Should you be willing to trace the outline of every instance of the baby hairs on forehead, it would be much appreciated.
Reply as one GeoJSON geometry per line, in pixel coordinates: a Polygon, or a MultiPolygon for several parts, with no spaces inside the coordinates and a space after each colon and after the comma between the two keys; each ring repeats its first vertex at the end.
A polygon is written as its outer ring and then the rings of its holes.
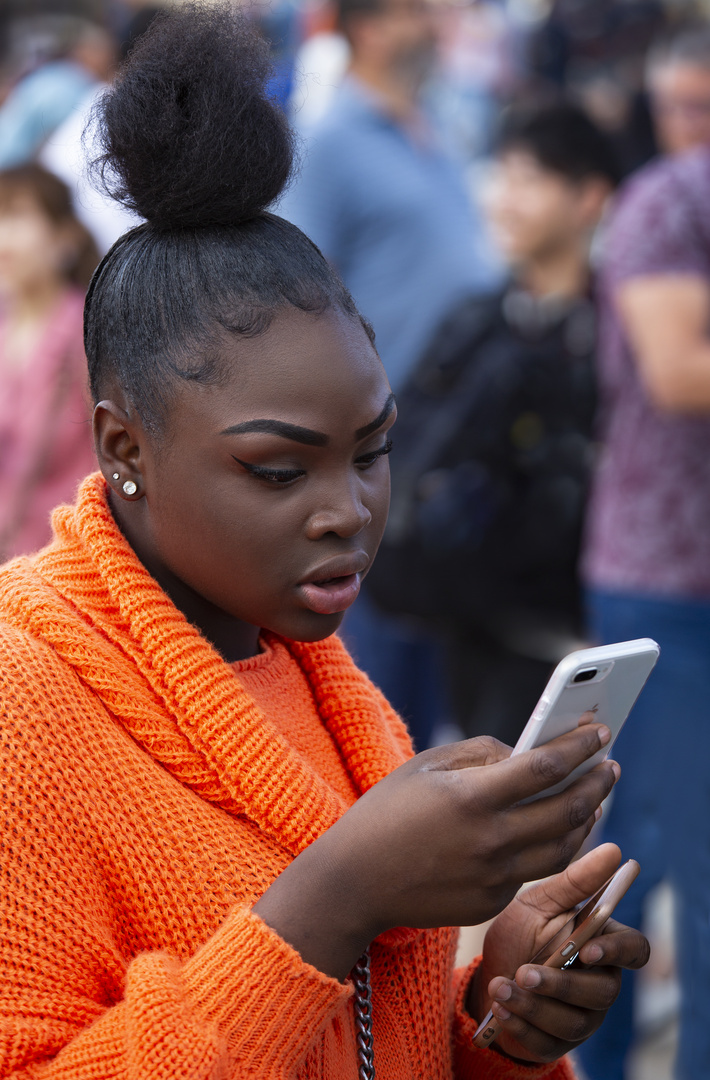
{"type": "Polygon", "coordinates": [[[120,238],[97,269],[86,297],[84,329],[91,389],[95,403],[118,385],[151,433],[164,433],[168,406],[180,380],[215,385],[229,373],[225,348],[234,337],[264,334],[277,312],[289,308],[319,314],[335,308],[360,321],[374,344],[372,329],[360,316],[350,294],[314,244],[295,226],[267,210],[287,184],[293,164],[293,139],[284,115],[266,91],[270,65],[267,47],[248,18],[230,5],[204,6],[188,4],[157,17],[130,54],[117,79],[99,103],[92,120],[103,151],[93,169],[112,196],[141,215],[146,221],[120,238]]]}
{"type": "Polygon", "coordinates": [[[151,435],[164,434],[171,397],[180,381],[213,385],[228,377],[233,369],[226,359],[228,345],[237,337],[254,337],[267,331],[277,313],[290,308],[319,315],[336,308],[360,322],[374,345],[373,329],[360,315],[350,295],[314,244],[299,229],[279,217],[266,213],[241,225],[156,231],[149,225],[140,226],[122,237],[98,271],[87,296],[85,311],[85,344],[92,396],[95,404],[116,385],[121,388],[151,435]]]}

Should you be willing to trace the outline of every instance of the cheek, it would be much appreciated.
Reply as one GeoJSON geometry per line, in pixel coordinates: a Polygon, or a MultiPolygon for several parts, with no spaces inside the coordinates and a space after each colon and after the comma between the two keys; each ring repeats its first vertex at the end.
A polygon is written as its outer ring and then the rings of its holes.
{"type": "Polygon", "coordinates": [[[383,467],[384,476],[376,486],[373,496],[371,511],[373,520],[373,527],[377,530],[378,544],[382,538],[389,513],[391,488],[389,463],[383,467]]]}
{"type": "Polygon", "coordinates": [[[24,235],[18,242],[18,249],[23,251],[28,262],[38,263],[53,259],[57,245],[57,241],[54,232],[42,222],[33,222],[26,225],[23,231],[24,235]]]}
{"type": "Polygon", "coordinates": [[[530,192],[521,189],[510,187],[491,203],[491,219],[495,229],[500,233],[501,237],[515,240],[519,237],[524,237],[536,228],[539,214],[538,200],[530,198],[530,192]]]}
{"type": "Polygon", "coordinates": [[[260,500],[241,493],[198,487],[191,496],[171,497],[169,492],[153,509],[153,520],[159,524],[156,544],[165,562],[177,576],[194,587],[198,582],[212,583],[229,590],[236,582],[242,587],[255,588],[263,583],[266,575],[270,581],[278,580],[291,564],[297,526],[286,506],[276,506],[276,500],[260,500]]]}
{"type": "Polygon", "coordinates": [[[18,226],[17,228],[5,230],[2,239],[2,254],[12,259],[12,266],[22,267],[31,265],[39,259],[38,243],[32,231],[18,226]]]}

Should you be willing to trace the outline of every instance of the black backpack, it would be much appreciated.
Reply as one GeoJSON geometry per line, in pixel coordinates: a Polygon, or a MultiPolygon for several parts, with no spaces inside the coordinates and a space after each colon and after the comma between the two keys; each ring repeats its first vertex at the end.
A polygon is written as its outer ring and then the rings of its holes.
{"type": "Polygon", "coordinates": [[[593,362],[596,322],[592,303],[580,300],[558,317],[510,319],[516,303],[525,307],[524,294],[510,293],[467,300],[450,313],[398,400],[399,418],[393,433],[391,512],[383,543],[367,579],[369,593],[383,609],[462,626],[483,627],[505,611],[552,612],[575,625],[580,614],[576,567],[592,457],[592,429],[596,398],[593,362]]]}

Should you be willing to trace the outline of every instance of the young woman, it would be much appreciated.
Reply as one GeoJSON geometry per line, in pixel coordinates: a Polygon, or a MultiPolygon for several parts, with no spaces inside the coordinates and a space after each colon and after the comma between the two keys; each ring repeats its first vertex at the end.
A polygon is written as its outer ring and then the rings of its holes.
{"type": "Polygon", "coordinates": [[[155,23],[103,106],[107,177],[148,222],[122,237],[98,268],[86,301],[86,337],[101,474],[87,478],[75,506],[54,513],[55,542],[35,557],[9,563],[0,576],[2,887],[0,1076],[84,1078],[351,1078],[371,1076],[370,1048],[380,1080],[570,1076],[562,1055],[596,1028],[617,992],[620,968],[642,965],[648,950],[642,935],[617,925],[583,950],[583,969],[559,972],[525,964],[576,903],[600,885],[617,863],[619,850],[607,845],[563,871],[587,834],[619,771],[611,762],[598,767],[563,794],[520,808],[518,802],[565,775],[609,738],[604,728],[590,723],[548,747],[510,760],[508,748],[483,738],[412,757],[405,728],[333,636],[377,550],[387,514],[389,437],[395,406],[369,330],[339,281],[304,234],[264,209],[279,193],[292,164],[288,132],[263,90],[267,61],[244,22],[228,12],[190,9],[155,23]],[[479,962],[453,976],[456,927],[498,914],[479,962]],[[474,1050],[470,1037],[493,996],[504,1027],[497,1049],[474,1050]],[[374,1034],[369,1033],[366,964],[358,965],[357,995],[349,973],[369,946],[374,1034]],[[556,872],[557,877],[513,900],[520,883],[556,872]]]}
{"type": "Polygon", "coordinates": [[[0,172],[0,560],[38,549],[51,539],[50,512],[58,503],[73,498],[79,481],[95,467],[82,333],[83,296],[99,257],[92,239],[74,215],[70,195],[64,184],[44,169],[32,163],[0,172]]]}

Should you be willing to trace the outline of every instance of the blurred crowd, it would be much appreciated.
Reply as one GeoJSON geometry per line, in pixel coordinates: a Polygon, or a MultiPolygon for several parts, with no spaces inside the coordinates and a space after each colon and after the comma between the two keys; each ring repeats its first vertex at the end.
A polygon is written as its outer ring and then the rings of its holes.
{"type": "MultiPolygon", "coordinates": [[[[298,133],[300,168],[278,211],[300,226],[336,266],[373,329],[400,410],[392,459],[392,510],[381,553],[342,631],[357,659],[407,719],[419,749],[448,738],[488,733],[513,744],[559,658],[582,644],[651,636],[661,643],[662,659],[618,747],[625,776],[604,828],[644,869],[619,918],[638,925],[645,896],[664,878],[675,885],[679,915],[678,954],[685,997],[677,1073],[684,1080],[710,1070],[707,1016],[710,991],[710,849],[704,829],[710,810],[706,760],[710,676],[710,4],[678,0],[275,0],[250,8],[274,53],[272,89],[298,133]]],[[[0,13],[0,555],[4,560],[47,543],[51,507],[69,499],[93,462],[82,340],[82,302],[92,271],[114,241],[136,221],[101,189],[100,149],[90,127],[92,105],[161,6],[126,0],[42,4],[16,1],[0,13]]],[[[590,1080],[622,1080],[633,1035],[632,977],[612,1020],[585,1046],[583,1066],[590,1080]]]]}

